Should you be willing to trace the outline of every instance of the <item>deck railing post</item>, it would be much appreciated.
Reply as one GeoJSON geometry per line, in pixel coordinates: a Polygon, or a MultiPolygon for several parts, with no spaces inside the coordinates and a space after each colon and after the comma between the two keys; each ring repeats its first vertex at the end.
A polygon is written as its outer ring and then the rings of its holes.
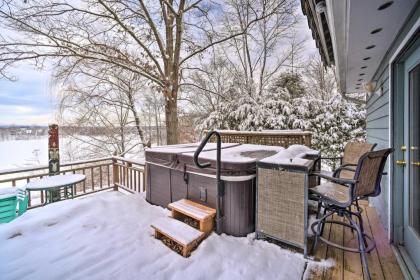
{"type": "Polygon", "coordinates": [[[145,192],[146,192],[146,188],[147,174],[147,164],[146,166],[145,164],[144,169],[142,173],[142,180],[141,184],[142,186],[142,191],[145,192]]]}
{"type": "Polygon", "coordinates": [[[125,187],[131,190],[133,189],[132,178],[132,163],[130,162],[126,162],[126,169],[125,167],[126,173],[126,183],[125,187]]]}
{"type": "Polygon", "coordinates": [[[117,191],[118,191],[118,187],[117,183],[119,183],[119,169],[117,163],[117,159],[115,158],[112,159],[113,165],[113,180],[114,190],[117,191]]]}

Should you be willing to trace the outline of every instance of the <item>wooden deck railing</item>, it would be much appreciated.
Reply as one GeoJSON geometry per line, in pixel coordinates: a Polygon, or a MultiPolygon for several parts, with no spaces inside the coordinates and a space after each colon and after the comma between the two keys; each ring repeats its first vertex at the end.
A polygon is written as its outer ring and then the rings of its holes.
{"type": "Polygon", "coordinates": [[[135,193],[136,192],[145,192],[145,167],[144,163],[119,157],[112,157],[113,165],[113,179],[115,188],[121,188],[127,191],[135,193]]]}
{"type": "MultiPolygon", "coordinates": [[[[75,197],[81,196],[110,189],[118,190],[119,188],[132,193],[141,192],[145,192],[145,180],[144,163],[119,157],[108,157],[89,160],[66,163],[60,165],[60,174],[84,174],[86,178],[85,182],[80,183],[75,186],[75,197]]],[[[19,186],[23,186],[30,181],[48,176],[48,165],[44,165],[35,167],[12,169],[4,170],[0,170],[0,187],[11,186],[15,187],[19,186]]],[[[44,192],[38,191],[29,191],[29,208],[38,207],[44,205],[45,200],[45,196],[44,192]]]]}
{"type": "MultiPolygon", "coordinates": [[[[220,135],[223,143],[230,143],[253,144],[261,145],[280,146],[286,148],[290,146],[295,144],[304,145],[311,147],[312,137],[312,133],[308,131],[292,130],[274,130],[252,131],[243,131],[223,130],[219,130],[220,135]]],[[[216,138],[212,137],[209,142],[214,142],[216,138]]],[[[209,131],[205,131],[206,133],[209,131]]]]}

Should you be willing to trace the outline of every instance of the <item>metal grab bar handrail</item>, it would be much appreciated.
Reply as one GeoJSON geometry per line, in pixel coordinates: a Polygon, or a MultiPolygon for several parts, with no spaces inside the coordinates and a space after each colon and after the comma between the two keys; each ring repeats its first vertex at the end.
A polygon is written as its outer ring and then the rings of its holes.
{"type": "Polygon", "coordinates": [[[221,176],[220,172],[221,168],[221,137],[219,131],[210,131],[202,141],[197,149],[194,154],[194,162],[197,167],[202,168],[207,168],[212,164],[208,162],[204,163],[199,163],[199,156],[205,146],[211,137],[214,135],[216,136],[217,149],[216,150],[217,154],[216,159],[216,174],[217,188],[216,211],[216,233],[221,235],[222,231],[222,225],[223,219],[222,210],[224,191],[224,185],[222,179],[221,181],[221,176]]]}

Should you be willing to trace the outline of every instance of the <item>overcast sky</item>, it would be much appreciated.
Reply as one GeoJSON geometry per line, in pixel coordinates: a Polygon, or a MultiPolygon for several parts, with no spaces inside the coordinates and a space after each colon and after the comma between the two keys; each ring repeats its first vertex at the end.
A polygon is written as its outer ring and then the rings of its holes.
{"type": "Polygon", "coordinates": [[[36,71],[33,67],[22,65],[8,72],[16,76],[18,80],[14,82],[0,79],[0,125],[9,124],[26,124],[30,125],[35,124],[40,124],[44,125],[54,121],[53,114],[55,103],[50,90],[49,84],[50,76],[47,71],[36,71]]]}
{"type": "MultiPolygon", "coordinates": [[[[44,125],[55,122],[56,101],[53,96],[54,88],[50,86],[50,76],[48,71],[38,71],[28,65],[23,65],[15,68],[11,72],[19,79],[14,82],[0,79],[0,125],[8,125],[12,124],[21,125],[44,125]]],[[[307,24],[306,18],[302,14],[300,23],[298,27],[299,38],[306,38],[305,57],[309,56],[316,52],[316,48],[307,24]]]]}

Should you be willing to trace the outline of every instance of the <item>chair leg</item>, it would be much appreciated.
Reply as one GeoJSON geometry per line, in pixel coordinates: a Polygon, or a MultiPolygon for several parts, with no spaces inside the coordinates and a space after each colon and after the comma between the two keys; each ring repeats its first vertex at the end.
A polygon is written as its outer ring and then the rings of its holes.
{"type": "MultiPolygon", "coordinates": [[[[322,202],[320,201],[318,201],[317,212],[317,213],[316,217],[319,221],[320,217],[322,205],[322,202]]],[[[323,223],[322,222],[320,235],[323,235],[324,228],[325,224],[323,223]]],[[[327,210],[325,206],[324,209],[322,216],[325,216],[326,214],[326,212],[327,210]]]]}
{"type": "Polygon", "coordinates": [[[360,230],[361,230],[364,243],[366,249],[368,247],[368,243],[364,235],[365,234],[364,229],[363,221],[362,216],[360,212],[360,211],[352,213],[354,215],[358,218],[359,226],[360,230]]]}
{"type": "MultiPolygon", "coordinates": [[[[324,229],[325,227],[325,223],[322,223],[321,228],[320,236],[321,235],[323,235],[324,229]]],[[[326,215],[327,209],[328,208],[324,207],[323,216],[324,218],[326,215]]]]}
{"type": "Polygon", "coordinates": [[[319,219],[320,218],[320,214],[322,205],[322,203],[319,199],[317,209],[317,213],[316,218],[319,219]]]}
{"type": "MultiPolygon", "coordinates": [[[[312,245],[311,251],[311,255],[314,255],[316,248],[321,229],[322,219],[317,221],[314,223],[318,223],[317,226],[317,232],[316,230],[314,241],[312,245]]],[[[313,232],[313,228],[312,226],[312,230],[313,232]]]]}
{"type": "Polygon", "coordinates": [[[314,241],[312,245],[311,251],[311,255],[314,255],[318,241],[319,238],[322,234],[323,229],[325,225],[325,221],[329,216],[333,215],[333,212],[326,214],[326,209],[324,209],[324,214],[322,218],[314,222],[311,226],[312,231],[315,235],[314,241]],[[314,227],[317,226],[317,229],[315,233],[314,227]]]}
{"type": "Polygon", "coordinates": [[[365,279],[370,280],[371,278],[370,273],[368,267],[368,263],[366,255],[366,249],[365,244],[366,240],[365,239],[362,231],[358,224],[353,221],[350,214],[346,214],[346,216],[349,221],[351,225],[356,231],[358,236],[358,240],[360,253],[363,269],[364,275],[365,275],[365,279]]]}

